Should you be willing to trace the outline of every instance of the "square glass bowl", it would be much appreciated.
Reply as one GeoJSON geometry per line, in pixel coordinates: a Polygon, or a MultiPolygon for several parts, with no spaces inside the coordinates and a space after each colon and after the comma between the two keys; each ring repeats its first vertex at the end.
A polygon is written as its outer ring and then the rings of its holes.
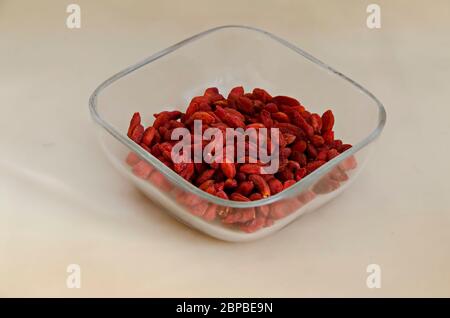
{"type": "Polygon", "coordinates": [[[380,134],[386,121],[385,109],[375,96],[359,84],[289,42],[263,30],[251,27],[230,25],[217,27],[195,35],[161,51],[125,69],[103,82],[93,93],[89,100],[90,112],[99,129],[99,138],[102,146],[113,165],[126,176],[148,196],[185,224],[219,239],[230,241],[246,241],[263,237],[281,229],[304,213],[312,211],[335,197],[347,188],[361,170],[368,157],[374,141],[380,134]],[[232,87],[243,85],[247,92],[256,87],[264,88],[273,95],[285,95],[297,98],[309,110],[320,114],[330,107],[337,118],[334,129],[336,137],[353,146],[292,186],[277,194],[258,201],[240,202],[222,199],[207,193],[186,181],[157,159],[127,137],[128,122],[134,112],[140,112],[145,127],[151,124],[154,113],[177,109],[184,111],[192,97],[203,94],[204,88],[216,86],[225,96],[232,87]],[[270,216],[251,223],[243,223],[238,226],[222,223],[216,215],[237,214],[243,217],[254,214],[270,216]],[[138,161],[126,163],[126,159],[130,152],[138,156],[138,161]]]}

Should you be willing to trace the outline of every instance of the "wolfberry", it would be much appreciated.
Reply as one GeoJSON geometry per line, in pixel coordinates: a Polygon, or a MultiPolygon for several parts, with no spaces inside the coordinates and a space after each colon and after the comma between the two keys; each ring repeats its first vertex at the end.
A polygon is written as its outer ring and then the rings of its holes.
{"type": "Polygon", "coordinates": [[[322,116],[321,118],[322,120],[322,130],[321,128],[322,134],[332,130],[332,129],[334,125],[334,116],[331,110],[327,110],[322,116]]]}
{"type": "Polygon", "coordinates": [[[132,134],[134,130],[141,122],[141,118],[139,113],[137,112],[135,113],[134,113],[130,122],[128,131],[127,136],[131,138],[132,134]]]}
{"type": "MultiPolygon", "coordinates": [[[[246,93],[241,85],[232,89],[226,99],[216,87],[207,88],[203,95],[192,98],[185,112],[177,111],[163,111],[154,115],[155,119],[152,125],[146,128],[141,123],[141,116],[137,112],[133,114],[127,132],[127,136],[186,180],[208,193],[222,199],[245,202],[260,200],[283,191],[351,147],[335,137],[333,129],[335,120],[332,110],[326,110],[322,116],[308,111],[297,99],[286,96],[272,96],[266,91],[257,87],[250,93],[246,93]],[[210,127],[217,128],[224,133],[230,128],[255,129],[275,128],[279,129],[279,140],[272,140],[245,141],[245,155],[234,153],[234,158],[229,158],[221,163],[217,161],[187,162],[173,162],[172,157],[172,149],[176,143],[171,136],[175,128],[187,128],[192,134],[195,120],[202,122],[202,133],[210,127]],[[278,155],[280,167],[274,173],[266,174],[260,168],[265,166],[257,151],[260,146],[267,146],[267,153],[278,155]],[[235,159],[237,163],[229,159],[235,159]]],[[[314,198],[316,193],[326,193],[334,190],[349,178],[346,171],[356,168],[356,158],[352,155],[335,167],[309,190],[305,191],[296,198],[291,198],[255,208],[236,209],[208,203],[195,194],[182,192],[177,195],[177,202],[187,208],[192,214],[197,215],[208,221],[218,219],[227,224],[232,224],[242,231],[253,232],[263,227],[270,226],[274,221],[291,213],[314,198]]],[[[165,176],[139,157],[134,152],[130,152],[125,160],[134,174],[148,181],[164,191],[170,191],[172,186],[165,176]]],[[[198,142],[191,136],[190,150],[197,160],[198,155],[194,150],[199,148],[203,151],[211,142],[204,140],[198,142]]],[[[226,145],[234,145],[235,153],[237,148],[233,141],[223,140],[219,147],[225,155],[226,145]]],[[[217,148],[206,154],[212,158],[217,148]]],[[[211,146],[220,141],[212,139],[211,146]]]]}

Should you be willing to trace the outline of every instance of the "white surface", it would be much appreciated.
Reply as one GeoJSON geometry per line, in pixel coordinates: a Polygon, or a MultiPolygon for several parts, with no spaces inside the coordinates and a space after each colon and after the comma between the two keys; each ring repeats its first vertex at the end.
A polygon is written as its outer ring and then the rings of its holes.
{"type": "Polygon", "coordinates": [[[450,186],[449,151],[447,146],[450,133],[448,100],[450,3],[437,0],[432,7],[425,1],[380,1],[382,12],[382,30],[368,30],[365,25],[365,1],[295,1],[239,3],[200,1],[152,2],[78,1],[82,9],[82,29],[69,31],[65,26],[65,4],[59,1],[1,1],[0,6],[0,108],[0,147],[0,295],[13,296],[375,296],[450,296],[450,186]],[[387,106],[388,122],[373,158],[349,190],[315,213],[306,215],[280,232],[263,240],[244,244],[225,243],[206,237],[177,222],[147,199],[116,172],[98,147],[87,106],[88,95],[103,79],[130,64],[192,34],[216,25],[232,23],[255,25],[292,41],[368,87],[387,106]],[[66,289],[66,266],[72,263],[81,264],[82,289],[66,289]],[[382,271],[382,289],[366,288],[366,266],[372,263],[380,264],[382,271]]]}

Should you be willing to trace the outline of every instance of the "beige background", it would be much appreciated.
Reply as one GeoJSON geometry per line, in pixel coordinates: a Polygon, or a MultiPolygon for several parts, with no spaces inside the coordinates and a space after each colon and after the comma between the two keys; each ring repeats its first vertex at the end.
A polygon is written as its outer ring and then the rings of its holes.
{"type": "Polygon", "coordinates": [[[41,1],[2,1],[0,8],[0,296],[372,296],[450,296],[450,189],[449,148],[450,5],[450,1],[378,1],[382,10],[382,29],[370,30],[365,26],[367,1],[41,1]],[[373,157],[360,177],[348,191],[315,213],[305,216],[277,234],[259,241],[243,244],[230,244],[209,238],[178,223],[142,195],[116,172],[99,149],[87,106],[89,94],[105,78],[131,64],[192,34],[217,25],[235,23],[261,27],[289,40],[368,87],[387,106],[388,122],[373,157]],[[82,29],[70,30],[65,27],[66,5],[72,2],[80,3],[82,11],[82,29]],[[82,270],[82,289],[66,289],[66,265],[80,263],[82,270]],[[366,265],[378,263],[382,269],[382,289],[366,288],[366,265]]]}

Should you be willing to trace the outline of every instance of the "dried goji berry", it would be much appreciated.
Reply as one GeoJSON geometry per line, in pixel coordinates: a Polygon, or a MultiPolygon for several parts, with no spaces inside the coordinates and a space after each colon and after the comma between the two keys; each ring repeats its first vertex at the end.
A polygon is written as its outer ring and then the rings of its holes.
{"type": "Polygon", "coordinates": [[[267,183],[260,175],[253,174],[249,176],[249,180],[253,182],[256,188],[257,188],[264,198],[270,196],[270,189],[267,183]]]}
{"type": "MultiPolygon", "coordinates": [[[[239,86],[232,89],[225,99],[216,87],[207,88],[202,95],[193,97],[184,114],[178,110],[157,112],[153,124],[145,129],[141,122],[141,115],[134,112],[126,135],[187,181],[196,185],[202,190],[219,198],[245,202],[259,200],[283,191],[351,147],[335,137],[333,129],[335,119],[331,110],[325,111],[322,116],[308,111],[297,99],[286,96],[272,96],[265,90],[256,87],[251,93],[245,93],[244,88],[239,86]],[[278,140],[273,140],[269,137],[265,140],[245,141],[245,153],[236,153],[237,147],[233,141],[224,140],[218,145],[223,157],[227,146],[232,145],[235,152],[233,160],[205,162],[195,150],[204,148],[221,141],[197,140],[191,136],[191,142],[186,150],[194,154],[195,162],[180,162],[172,160],[172,149],[176,142],[172,138],[172,131],[177,128],[187,128],[192,134],[195,120],[202,121],[201,133],[210,127],[217,128],[224,133],[230,128],[254,129],[259,130],[277,128],[280,134],[278,140]],[[258,147],[267,147],[267,154],[277,155],[279,160],[278,170],[270,174],[262,174],[261,166],[269,165],[259,157],[258,147]]],[[[312,191],[305,191],[297,198],[289,199],[256,208],[233,209],[208,203],[195,194],[182,192],[177,197],[178,202],[186,207],[192,213],[208,221],[218,218],[223,222],[247,232],[252,232],[272,224],[273,220],[286,216],[313,199],[316,193],[324,193],[335,190],[340,184],[348,179],[347,170],[356,168],[356,158],[351,156],[332,169],[321,181],[315,184],[312,191]]],[[[142,178],[147,179],[162,191],[169,191],[172,187],[163,174],[154,170],[152,166],[137,156],[134,152],[130,152],[125,160],[132,168],[132,172],[142,178]]],[[[214,149],[205,154],[211,158],[218,149],[214,149]]],[[[239,137],[245,136],[242,132],[238,132],[239,137]]]]}
{"type": "Polygon", "coordinates": [[[326,132],[331,131],[334,125],[334,116],[331,110],[327,110],[322,116],[322,130],[321,128],[322,134],[326,132]]]}
{"type": "Polygon", "coordinates": [[[141,118],[139,113],[137,112],[135,113],[134,113],[131,119],[127,134],[127,136],[131,138],[133,132],[136,127],[141,124],[141,118]]]}
{"type": "Polygon", "coordinates": [[[130,139],[131,139],[135,142],[139,144],[141,143],[144,132],[144,128],[142,125],[138,124],[134,129],[131,134],[130,139]]]}
{"type": "Polygon", "coordinates": [[[271,101],[276,104],[279,105],[297,106],[300,105],[299,101],[294,98],[286,96],[274,96],[271,101]]]}
{"type": "Polygon", "coordinates": [[[230,179],[233,179],[236,174],[236,168],[234,163],[224,162],[219,164],[225,176],[230,179]]]}
{"type": "Polygon", "coordinates": [[[231,200],[236,201],[240,201],[245,202],[250,201],[250,199],[239,193],[235,192],[233,192],[230,197],[231,200]]]}
{"type": "Polygon", "coordinates": [[[245,196],[248,196],[252,191],[254,187],[254,183],[251,181],[242,181],[238,186],[236,190],[236,192],[240,193],[245,196]]]}
{"type": "Polygon", "coordinates": [[[280,180],[276,179],[277,178],[272,178],[267,182],[269,186],[271,195],[274,195],[282,191],[283,189],[283,185],[280,180]]]}

